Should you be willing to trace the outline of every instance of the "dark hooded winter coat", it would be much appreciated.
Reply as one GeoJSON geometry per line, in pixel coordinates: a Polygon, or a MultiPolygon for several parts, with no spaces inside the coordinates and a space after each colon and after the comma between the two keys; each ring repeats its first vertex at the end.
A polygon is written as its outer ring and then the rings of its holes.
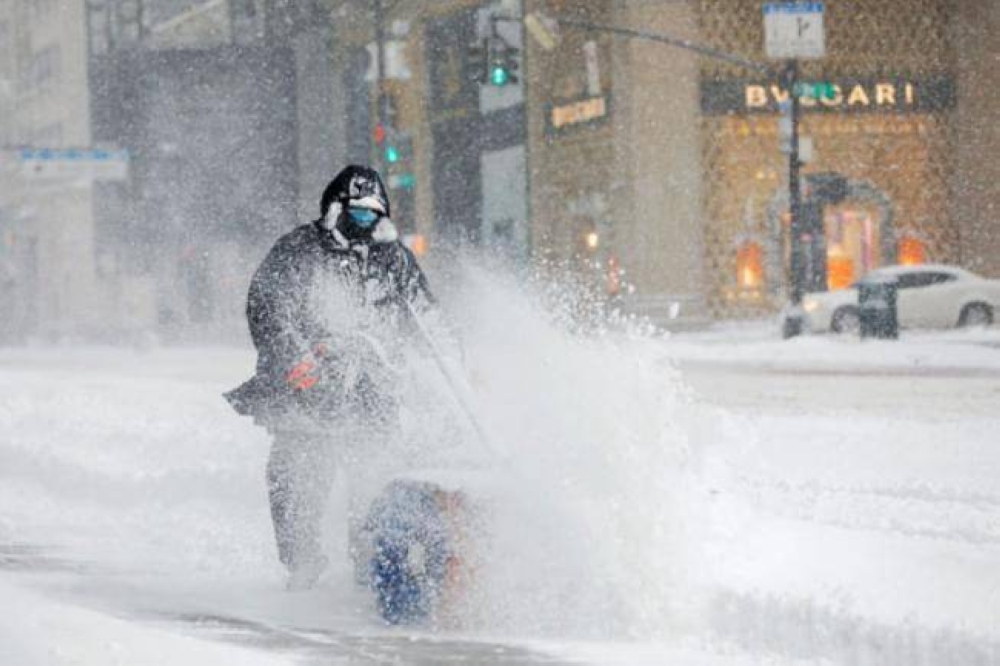
{"type": "MultiPolygon", "coordinates": [[[[323,357],[334,365],[357,361],[359,334],[378,341],[391,355],[393,346],[406,345],[412,338],[411,307],[420,312],[434,302],[425,277],[411,251],[396,238],[394,228],[389,240],[352,242],[322,219],[300,226],[277,241],[253,276],[248,297],[247,316],[252,339],[258,354],[255,376],[225,396],[239,414],[252,415],[258,423],[270,426],[290,412],[302,411],[302,391],[293,390],[287,383],[288,372],[302,360],[316,357],[317,345],[323,345],[323,357]]],[[[340,391],[342,386],[325,386],[307,389],[313,395],[325,391],[340,391]]],[[[333,204],[324,192],[323,213],[333,204]]],[[[335,372],[327,376],[327,384],[339,381],[335,372]]]]}

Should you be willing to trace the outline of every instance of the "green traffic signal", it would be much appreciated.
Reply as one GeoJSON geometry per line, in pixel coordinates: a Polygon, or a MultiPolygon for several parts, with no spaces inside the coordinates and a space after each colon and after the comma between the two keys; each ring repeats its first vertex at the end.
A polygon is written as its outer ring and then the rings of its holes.
{"type": "Polygon", "coordinates": [[[493,86],[503,86],[507,84],[509,80],[509,73],[503,66],[495,65],[491,68],[490,77],[490,81],[493,86]]]}
{"type": "Polygon", "coordinates": [[[398,162],[400,158],[400,154],[398,148],[392,145],[388,145],[385,150],[385,158],[387,163],[393,164],[398,162]]]}

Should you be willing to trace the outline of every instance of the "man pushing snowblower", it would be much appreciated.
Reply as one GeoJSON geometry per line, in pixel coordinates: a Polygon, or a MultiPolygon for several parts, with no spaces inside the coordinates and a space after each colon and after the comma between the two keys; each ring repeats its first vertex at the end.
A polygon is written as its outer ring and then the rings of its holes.
{"type": "MultiPolygon", "coordinates": [[[[435,302],[423,273],[411,251],[403,245],[390,218],[390,204],[379,173],[364,166],[349,166],[338,174],[322,194],[319,220],[298,227],[278,240],[256,272],[249,290],[247,316],[252,339],[258,354],[255,376],[225,396],[236,410],[268,429],[273,441],[267,468],[269,499],[280,561],[289,569],[288,589],[307,589],[314,586],[328,563],[321,549],[321,518],[333,479],[335,460],[363,440],[368,447],[388,443],[400,429],[394,369],[402,352],[409,346],[426,344],[418,317],[432,309],[435,302]]],[[[449,557],[442,549],[437,559],[449,557]]]]}

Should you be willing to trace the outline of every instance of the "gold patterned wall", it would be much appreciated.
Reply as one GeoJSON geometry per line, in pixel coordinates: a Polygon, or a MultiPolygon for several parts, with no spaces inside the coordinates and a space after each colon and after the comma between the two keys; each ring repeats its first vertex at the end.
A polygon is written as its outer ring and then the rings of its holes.
{"type": "MultiPolygon", "coordinates": [[[[903,82],[950,81],[955,69],[949,22],[951,1],[945,0],[843,0],[825,2],[826,59],[803,62],[802,79],[823,81],[870,82],[855,104],[846,104],[850,84],[844,84],[844,103],[822,113],[804,113],[801,134],[812,138],[815,156],[802,173],[837,172],[854,182],[870,185],[892,205],[887,238],[915,237],[926,247],[926,260],[956,262],[960,239],[951,212],[949,187],[953,138],[953,112],[945,104],[933,108],[875,103],[874,81],[894,82],[896,98],[902,98],[903,82]]],[[[706,262],[709,306],[717,316],[755,315],[771,311],[786,299],[784,288],[787,265],[787,226],[780,217],[787,207],[787,156],[778,150],[778,113],[753,113],[745,109],[731,109],[726,113],[704,114],[702,122],[706,262]],[[738,255],[747,242],[765,248],[763,280],[749,286],[739,279],[738,255]]],[[[762,10],[760,0],[699,0],[699,19],[703,40],[719,48],[765,62],[762,10]]],[[[701,68],[702,83],[752,81],[760,78],[735,66],[703,58],[701,68]]],[[[879,263],[897,260],[886,251],[879,263]]]]}

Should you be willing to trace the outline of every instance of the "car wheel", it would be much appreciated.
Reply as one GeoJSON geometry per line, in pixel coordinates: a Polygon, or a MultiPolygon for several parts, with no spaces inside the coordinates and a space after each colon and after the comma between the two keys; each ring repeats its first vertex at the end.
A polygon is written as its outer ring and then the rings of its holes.
{"type": "Polygon", "coordinates": [[[958,324],[960,327],[985,326],[992,324],[993,320],[993,312],[991,307],[984,303],[972,303],[963,307],[960,315],[958,324]]]}
{"type": "Polygon", "coordinates": [[[831,330],[835,333],[839,334],[856,333],[860,330],[860,315],[856,308],[847,307],[838,309],[834,314],[831,323],[831,330]]]}

